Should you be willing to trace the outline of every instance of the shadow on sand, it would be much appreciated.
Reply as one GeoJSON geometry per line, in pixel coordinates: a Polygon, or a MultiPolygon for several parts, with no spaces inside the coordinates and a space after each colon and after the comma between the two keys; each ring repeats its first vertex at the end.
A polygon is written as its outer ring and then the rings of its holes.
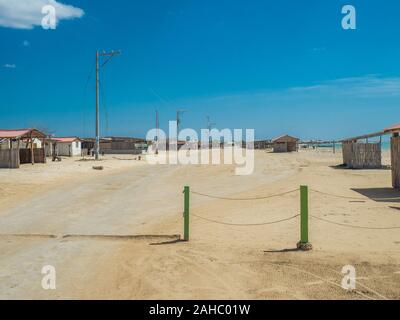
{"type": "Polygon", "coordinates": [[[363,169],[348,168],[346,165],[342,164],[338,165],[335,165],[329,166],[330,168],[340,170],[358,170],[356,171],[365,170],[391,170],[391,166],[389,165],[383,165],[379,168],[363,169]]]}
{"type": "Polygon", "coordinates": [[[398,190],[391,188],[352,188],[352,190],[374,201],[378,202],[399,203],[400,203],[400,193],[398,190]]]}
{"type": "Polygon", "coordinates": [[[187,241],[180,239],[175,239],[177,240],[166,241],[162,242],[150,243],[150,245],[155,246],[161,245],[165,245],[181,243],[187,242],[187,241]]]}
{"type": "Polygon", "coordinates": [[[301,251],[300,249],[296,248],[289,248],[289,249],[273,250],[264,250],[264,253],[279,253],[296,252],[301,251]]]}

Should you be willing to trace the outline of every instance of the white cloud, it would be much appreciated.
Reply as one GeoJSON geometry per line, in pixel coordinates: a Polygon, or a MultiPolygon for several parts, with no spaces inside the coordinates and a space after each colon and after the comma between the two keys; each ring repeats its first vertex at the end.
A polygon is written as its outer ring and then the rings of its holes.
{"type": "Polygon", "coordinates": [[[19,29],[31,29],[37,26],[41,26],[41,22],[44,16],[42,13],[43,6],[48,5],[52,5],[56,9],[57,23],[63,20],[78,18],[80,18],[84,15],[84,11],[82,9],[61,3],[55,0],[0,0],[0,26],[5,27],[19,29]]]}
{"type": "Polygon", "coordinates": [[[369,75],[361,77],[355,77],[343,78],[324,82],[317,85],[292,88],[288,90],[295,93],[312,94],[323,94],[330,95],[351,96],[363,98],[398,96],[400,95],[400,77],[380,77],[376,75],[369,75]]]}
{"type": "Polygon", "coordinates": [[[6,68],[13,69],[17,68],[16,67],[16,65],[14,64],[6,64],[2,67],[6,68]]]}

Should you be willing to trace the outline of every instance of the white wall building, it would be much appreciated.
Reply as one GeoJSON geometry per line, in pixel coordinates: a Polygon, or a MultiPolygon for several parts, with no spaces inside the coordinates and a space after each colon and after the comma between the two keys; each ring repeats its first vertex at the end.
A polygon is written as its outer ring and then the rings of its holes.
{"type": "Polygon", "coordinates": [[[68,138],[53,138],[53,140],[57,143],[56,148],[58,156],[69,156],[67,157],[81,156],[82,154],[82,146],[81,141],[79,138],[75,137],[72,137],[68,138]]]}

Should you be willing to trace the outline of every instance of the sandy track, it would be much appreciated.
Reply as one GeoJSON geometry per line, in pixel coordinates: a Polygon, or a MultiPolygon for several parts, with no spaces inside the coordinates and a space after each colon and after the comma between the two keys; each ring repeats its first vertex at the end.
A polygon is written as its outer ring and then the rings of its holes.
{"type": "MultiPolygon", "coordinates": [[[[315,220],[310,221],[310,234],[315,250],[309,253],[291,251],[298,240],[299,226],[296,219],[278,225],[251,227],[237,227],[207,222],[193,216],[191,222],[191,242],[150,245],[150,241],[115,241],[96,239],[64,239],[0,237],[0,298],[79,298],[176,299],[180,298],[279,299],[369,299],[400,298],[400,245],[399,230],[378,231],[346,228],[315,220]],[[357,292],[347,292],[340,288],[342,266],[349,264],[355,265],[359,278],[357,292]],[[57,269],[57,290],[49,292],[41,289],[41,266],[52,263],[57,269]]],[[[278,155],[258,152],[256,158],[256,169],[254,175],[242,177],[234,176],[234,166],[152,166],[110,161],[108,170],[94,174],[86,164],[79,179],[70,175],[60,184],[60,178],[46,182],[51,188],[12,204],[13,196],[9,194],[7,205],[0,210],[0,234],[36,234],[61,236],[67,234],[121,235],[126,234],[174,234],[182,232],[182,187],[189,184],[193,190],[214,195],[234,197],[250,197],[278,193],[297,188],[301,184],[333,194],[364,197],[366,201],[355,201],[310,193],[310,207],[313,215],[334,221],[362,226],[387,226],[400,225],[400,213],[397,202],[373,201],[351,188],[363,189],[371,194],[390,194],[390,170],[351,171],[329,167],[340,163],[340,155],[311,152],[278,155]]],[[[298,213],[298,196],[296,193],[261,201],[226,201],[192,195],[191,208],[193,214],[224,222],[237,223],[252,223],[267,222],[292,216],[298,213]]],[[[7,177],[10,184],[17,177],[7,177]]]]}

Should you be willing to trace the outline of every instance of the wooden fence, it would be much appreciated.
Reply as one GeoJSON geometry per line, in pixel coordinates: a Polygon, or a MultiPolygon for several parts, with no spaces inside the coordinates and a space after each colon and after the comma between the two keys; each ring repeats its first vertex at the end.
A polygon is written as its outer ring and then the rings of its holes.
{"type": "Polygon", "coordinates": [[[14,169],[19,168],[20,162],[18,149],[3,149],[5,150],[0,150],[0,168],[7,168],[14,169]]]}
{"type": "Polygon", "coordinates": [[[371,169],[382,168],[381,143],[363,143],[347,142],[342,143],[343,157],[343,162],[346,167],[352,169],[371,169]]]}
{"type": "MultiPolygon", "coordinates": [[[[45,149],[43,148],[35,148],[34,150],[33,148],[34,154],[34,163],[46,163],[45,149]]],[[[23,164],[31,163],[31,150],[29,149],[20,149],[19,151],[20,163],[23,164]]]]}

